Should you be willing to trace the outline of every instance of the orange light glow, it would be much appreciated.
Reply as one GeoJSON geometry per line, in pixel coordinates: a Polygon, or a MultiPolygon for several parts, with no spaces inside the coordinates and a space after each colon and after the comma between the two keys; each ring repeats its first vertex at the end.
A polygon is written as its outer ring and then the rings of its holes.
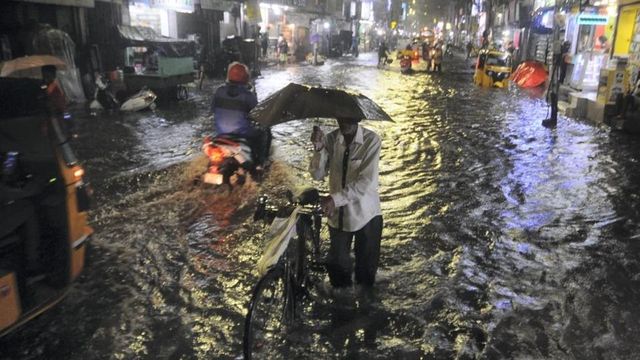
{"type": "Polygon", "coordinates": [[[213,164],[217,164],[222,162],[224,158],[224,152],[221,148],[213,146],[209,146],[205,151],[205,152],[209,158],[211,163],[213,164]]]}
{"type": "Polygon", "coordinates": [[[74,172],[74,177],[79,178],[81,178],[84,174],[84,169],[80,168],[77,168],[74,172]]]}

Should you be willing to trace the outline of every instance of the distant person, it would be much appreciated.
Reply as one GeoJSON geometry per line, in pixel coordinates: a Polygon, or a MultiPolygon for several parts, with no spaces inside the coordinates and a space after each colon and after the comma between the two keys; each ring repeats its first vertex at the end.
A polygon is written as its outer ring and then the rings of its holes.
{"type": "Polygon", "coordinates": [[[263,33],[262,34],[260,40],[261,41],[262,57],[265,58],[267,57],[267,54],[269,42],[269,35],[268,30],[263,33]]]}
{"type": "Polygon", "coordinates": [[[288,42],[283,38],[278,47],[279,51],[279,57],[280,55],[279,62],[282,64],[287,64],[288,62],[288,55],[289,49],[288,42]]]}
{"type": "Polygon", "coordinates": [[[359,36],[354,36],[352,37],[351,52],[355,58],[359,56],[359,36]]]}
{"type": "Polygon", "coordinates": [[[604,35],[602,35],[598,37],[598,42],[600,50],[604,53],[608,53],[610,50],[610,45],[608,41],[608,38],[604,35]]]}
{"type": "Polygon", "coordinates": [[[62,116],[66,110],[66,96],[57,79],[57,71],[55,65],[46,65],[41,68],[42,77],[46,86],[47,102],[47,106],[50,114],[57,116],[62,116]]]}
{"type": "Polygon", "coordinates": [[[280,34],[277,39],[274,48],[274,52],[276,53],[276,57],[278,61],[279,60],[280,54],[280,45],[283,40],[284,42],[284,38],[282,34],[280,34]]]}
{"type": "Polygon", "coordinates": [[[384,41],[382,41],[378,49],[378,66],[382,66],[386,65],[388,61],[389,51],[384,41]]]}
{"type": "Polygon", "coordinates": [[[442,44],[438,42],[435,45],[431,50],[431,56],[430,54],[431,62],[430,71],[437,72],[441,72],[442,70],[442,61],[443,55],[442,44]]]}
{"type": "Polygon", "coordinates": [[[230,11],[230,13],[233,19],[234,26],[234,30],[237,36],[242,34],[240,25],[241,11],[240,5],[238,3],[234,3],[230,11]]]}
{"type": "Polygon", "coordinates": [[[559,80],[560,84],[563,84],[565,80],[568,66],[571,62],[570,52],[571,44],[569,41],[565,41],[561,47],[561,52],[559,62],[560,60],[560,68],[559,66],[560,71],[559,80]]]}
{"type": "Polygon", "coordinates": [[[353,249],[355,253],[355,280],[357,284],[369,288],[374,285],[379,259],[383,222],[378,189],[379,166],[381,139],[376,133],[359,125],[359,119],[337,118],[339,128],[325,135],[319,127],[314,127],[311,140],[315,149],[309,165],[309,171],[314,179],[319,180],[329,176],[329,195],[321,199],[321,206],[324,213],[328,218],[330,241],[330,246],[327,262],[327,268],[331,285],[337,288],[344,288],[352,285],[353,262],[351,258],[352,244],[355,237],[353,249]]]}
{"type": "Polygon", "coordinates": [[[471,40],[469,40],[466,45],[466,59],[469,59],[471,57],[471,53],[473,49],[473,41],[471,40]]]}
{"type": "Polygon", "coordinates": [[[432,47],[429,41],[425,41],[422,45],[422,56],[423,60],[427,63],[429,68],[431,65],[431,53],[432,47]]]}
{"type": "Polygon", "coordinates": [[[158,69],[158,60],[159,54],[158,50],[154,47],[153,46],[149,46],[143,56],[143,60],[145,71],[157,71],[158,69]]]}
{"type": "Polygon", "coordinates": [[[257,25],[254,32],[252,37],[254,41],[254,44],[256,53],[255,58],[257,59],[261,57],[261,27],[257,25]]]}
{"type": "Polygon", "coordinates": [[[492,33],[488,30],[484,30],[482,34],[481,41],[481,49],[488,49],[490,45],[490,41],[489,38],[491,34],[492,33]]]}

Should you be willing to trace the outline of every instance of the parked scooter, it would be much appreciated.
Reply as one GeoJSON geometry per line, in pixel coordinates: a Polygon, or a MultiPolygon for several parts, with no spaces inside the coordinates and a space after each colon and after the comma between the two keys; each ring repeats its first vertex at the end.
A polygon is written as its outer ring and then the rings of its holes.
{"type": "Polygon", "coordinates": [[[153,110],[156,106],[155,102],[157,98],[157,95],[149,89],[143,89],[129,98],[121,104],[111,91],[109,86],[109,82],[100,75],[96,76],[95,84],[94,99],[89,106],[92,111],[96,111],[105,109],[110,110],[117,110],[131,112],[143,110],[147,108],[153,110]]]}

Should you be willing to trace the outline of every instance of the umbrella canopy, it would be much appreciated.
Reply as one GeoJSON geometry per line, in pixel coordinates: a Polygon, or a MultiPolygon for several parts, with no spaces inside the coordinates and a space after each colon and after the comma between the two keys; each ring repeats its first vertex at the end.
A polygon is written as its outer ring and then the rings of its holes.
{"type": "Polygon", "coordinates": [[[271,95],[256,106],[250,113],[251,118],[265,126],[270,126],[296,119],[315,118],[352,118],[366,120],[374,120],[393,121],[389,115],[379,106],[366,96],[338,89],[314,87],[291,83],[282,89],[271,95]]]}
{"type": "Polygon", "coordinates": [[[4,62],[0,71],[0,77],[18,77],[37,78],[41,78],[40,71],[40,67],[47,65],[54,65],[57,69],[61,70],[66,68],[66,65],[64,61],[54,56],[48,55],[35,55],[31,56],[27,56],[18,58],[4,62]]]}

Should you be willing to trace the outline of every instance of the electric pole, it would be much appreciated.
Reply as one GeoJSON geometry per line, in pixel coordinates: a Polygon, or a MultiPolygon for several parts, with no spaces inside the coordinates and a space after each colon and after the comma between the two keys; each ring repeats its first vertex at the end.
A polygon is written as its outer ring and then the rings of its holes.
{"type": "Polygon", "coordinates": [[[557,125],[558,111],[559,78],[559,70],[562,60],[560,36],[562,23],[559,4],[560,0],[555,0],[553,28],[553,48],[552,67],[547,94],[547,100],[551,108],[550,117],[542,121],[543,127],[553,128],[557,125]]]}

